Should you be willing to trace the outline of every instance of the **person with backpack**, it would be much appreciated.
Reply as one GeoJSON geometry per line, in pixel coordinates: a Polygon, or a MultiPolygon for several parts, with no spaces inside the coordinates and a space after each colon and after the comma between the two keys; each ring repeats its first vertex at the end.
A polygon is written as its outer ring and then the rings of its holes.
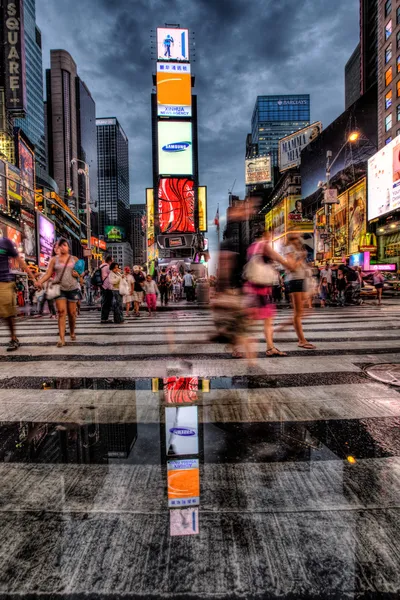
{"type": "Polygon", "coordinates": [[[109,314],[111,310],[113,299],[113,292],[111,283],[109,278],[110,272],[110,265],[112,262],[112,256],[107,256],[105,260],[95,272],[92,278],[92,285],[101,289],[101,324],[105,324],[110,323],[109,318],[109,314]]]}
{"type": "Polygon", "coordinates": [[[161,301],[161,306],[163,305],[167,306],[168,304],[168,300],[169,290],[171,283],[170,279],[166,271],[166,268],[163,268],[161,273],[159,277],[159,289],[161,301]]]}

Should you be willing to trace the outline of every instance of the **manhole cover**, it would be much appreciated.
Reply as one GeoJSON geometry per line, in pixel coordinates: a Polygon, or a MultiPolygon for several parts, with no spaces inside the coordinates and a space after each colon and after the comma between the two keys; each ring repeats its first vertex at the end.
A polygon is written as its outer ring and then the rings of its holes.
{"type": "Polygon", "coordinates": [[[365,370],[368,375],[373,378],[379,381],[384,383],[393,385],[400,386],[400,364],[378,364],[366,368],[365,370]]]}

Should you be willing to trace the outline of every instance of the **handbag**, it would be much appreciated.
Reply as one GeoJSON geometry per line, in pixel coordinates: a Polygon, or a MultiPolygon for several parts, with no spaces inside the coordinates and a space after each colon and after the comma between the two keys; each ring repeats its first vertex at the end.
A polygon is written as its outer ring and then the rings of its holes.
{"type": "Polygon", "coordinates": [[[51,282],[49,282],[46,292],[46,296],[47,300],[53,300],[61,296],[61,283],[66,269],[69,261],[70,256],[68,254],[67,260],[65,264],[60,278],[58,282],[57,283],[51,282]]]}
{"type": "Polygon", "coordinates": [[[250,283],[258,286],[271,287],[278,281],[277,273],[274,267],[269,263],[265,263],[263,256],[257,253],[254,253],[244,267],[243,274],[244,278],[250,283]]]}
{"type": "Polygon", "coordinates": [[[123,296],[131,295],[130,294],[130,287],[127,281],[126,280],[121,278],[121,280],[119,284],[119,293],[123,296]]]}

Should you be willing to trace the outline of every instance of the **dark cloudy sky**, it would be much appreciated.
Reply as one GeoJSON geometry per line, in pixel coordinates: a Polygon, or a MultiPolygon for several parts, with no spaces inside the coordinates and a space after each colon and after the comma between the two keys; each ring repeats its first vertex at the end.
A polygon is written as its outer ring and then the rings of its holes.
{"type": "MultiPolygon", "coordinates": [[[[246,134],[250,131],[250,123],[256,96],[264,94],[311,93],[311,119],[322,121],[325,127],[344,110],[344,66],[358,42],[359,0],[183,0],[52,0],[36,0],[38,24],[42,31],[44,67],[49,67],[49,49],[61,48],[70,52],[77,64],[80,77],[86,82],[96,102],[98,117],[117,116],[130,139],[131,203],[144,203],[145,188],[151,186],[151,147],[150,96],[155,65],[151,58],[151,31],[167,23],[177,23],[195,32],[196,54],[194,69],[199,106],[200,170],[200,184],[208,186],[209,224],[213,219],[219,202],[221,216],[226,210],[228,190],[236,178],[234,193],[244,196],[244,158],[246,134]]],[[[209,237],[213,247],[215,228],[211,225],[209,237]]]]}

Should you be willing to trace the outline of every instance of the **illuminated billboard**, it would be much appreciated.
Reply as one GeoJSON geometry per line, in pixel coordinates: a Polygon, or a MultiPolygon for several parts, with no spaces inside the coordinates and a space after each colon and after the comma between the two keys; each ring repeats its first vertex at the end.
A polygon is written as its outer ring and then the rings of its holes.
{"type": "Polygon", "coordinates": [[[165,409],[166,437],[166,452],[167,456],[173,456],[197,454],[199,450],[198,429],[198,406],[186,406],[184,407],[169,407],[165,409]]]}
{"type": "Polygon", "coordinates": [[[195,206],[194,186],[194,182],[188,179],[168,178],[160,179],[158,191],[158,220],[161,233],[169,233],[180,232],[195,233],[195,217],[194,210],[195,206]]]}
{"type": "Polygon", "coordinates": [[[191,77],[190,64],[170,63],[164,62],[162,63],[157,63],[157,74],[156,78],[157,84],[157,112],[158,116],[173,117],[192,117],[192,112],[191,77]]]}
{"type": "Polygon", "coordinates": [[[26,77],[25,31],[24,30],[24,9],[23,0],[6,0],[2,3],[3,9],[2,20],[4,24],[3,37],[3,67],[5,83],[5,95],[6,109],[11,112],[15,116],[25,116],[27,108],[26,77]]]}
{"type": "Polygon", "coordinates": [[[125,237],[125,228],[120,226],[112,225],[114,226],[106,226],[105,229],[105,236],[107,240],[113,242],[117,242],[121,241],[126,238],[125,237]]]}
{"type": "Polygon", "coordinates": [[[207,186],[200,186],[198,189],[198,205],[199,227],[199,232],[207,232],[207,186]]]}
{"type": "Polygon", "coordinates": [[[199,460],[190,458],[185,460],[169,460],[167,464],[168,498],[168,505],[170,508],[188,506],[199,505],[200,499],[200,485],[199,460]]]}
{"type": "Polygon", "coordinates": [[[4,161],[0,160],[0,204],[3,208],[7,207],[8,203],[7,198],[7,188],[6,181],[7,183],[6,174],[6,164],[4,161]]]}
{"type": "Polygon", "coordinates": [[[55,226],[54,222],[48,219],[40,213],[37,213],[38,223],[37,231],[38,233],[39,261],[39,268],[47,268],[53,253],[53,248],[55,241],[55,226]]]}
{"type": "Polygon", "coordinates": [[[285,199],[286,213],[286,232],[291,231],[295,231],[299,232],[302,231],[313,232],[313,221],[303,216],[303,206],[301,196],[294,195],[290,195],[285,199]]]}
{"type": "Polygon", "coordinates": [[[368,160],[368,220],[374,219],[384,215],[400,207],[400,136],[397,136],[394,140],[379,151],[368,160]]]}
{"type": "Polygon", "coordinates": [[[263,183],[268,183],[272,181],[271,172],[271,160],[270,156],[264,156],[266,157],[261,157],[249,159],[246,159],[245,164],[245,181],[246,185],[253,185],[263,183]]]}
{"type": "Polygon", "coordinates": [[[189,34],[188,29],[168,28],[157,28],[157,60],[189,61],[189,34]]]}
{"type": "Polygon", "coordinates": [[[158,122],[158,151],[159,175],[182,175],[193,176],[192,124],[189,122],[165,121],[158,122]]]}
{"type": "Polygon", "coordinates": [[[34,206],[34,191],[35,169],[34,153],[29,148],[23,140],[19,136],[18,143],[18,150],[20,174],[21,186],[21,194],[23,203],[33,208],[34,206]]]}
{"type": "Polygon", "coordinates": [[[311,142],[318,137],[322,130],[322,122],[316,122],[311,125],[279,140],[279,145],[278,149],[279,153],[279,169],[281,172],[301,165],[301,151],[311,142]]]}

